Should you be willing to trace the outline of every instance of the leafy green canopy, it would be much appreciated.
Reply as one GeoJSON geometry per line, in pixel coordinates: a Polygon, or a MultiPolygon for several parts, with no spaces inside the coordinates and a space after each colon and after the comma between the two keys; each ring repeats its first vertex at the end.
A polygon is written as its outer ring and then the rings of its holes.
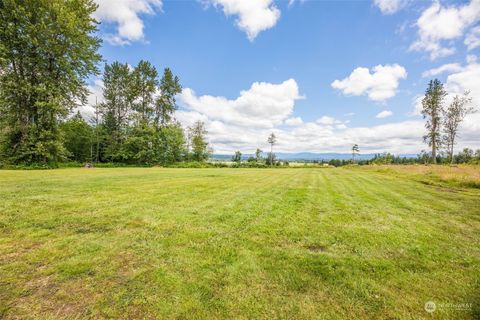
{"type": "Polygon", "coordinates": [[[142,59],[134,69],[127,64],[116,62],[105,66],[103,78],[105,101],[98,106],[98,111],[102,118],[103,152],[100,158],[105,161],[152,164],[157,163],[169,163],[181,161],[186,157],[186,151],[185,134],[180,124],[174,121],[173,114],[177,108],[175,99],[175,95],[181,92],[181,86],[178,77],[173,75],[170,69],[165,69],[162,77],[159,81],[157,69],[149,62],[142,59]]]}
{"type": "Polygon", "coordinates": [[[65,154],[58,122],[67,116],[75,106],[86,100],[87,92],[84,81],[90,74],[98,72],[96,65],[101,58],[97,51],[101,42],[95,35],[97,23],[91,15],[97,7],[92,0],[1,0],[0,5],[0,119],[2,130],[1,156],[8,162],[19,163],[51,163],[63,158],[65,154]]]}

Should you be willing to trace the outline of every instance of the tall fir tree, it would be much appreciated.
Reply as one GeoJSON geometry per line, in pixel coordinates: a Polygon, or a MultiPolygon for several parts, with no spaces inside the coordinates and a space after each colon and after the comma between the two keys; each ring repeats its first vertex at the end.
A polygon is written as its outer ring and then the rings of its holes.
{"type": "Polygon", "coordinates": [[[164,126],[171,121],[174,112],[177,108],[175,96],[183,90],[178,77],[173,75],[172,71],[168,68],[166,68],[160,81],[160,94],[156,101],[156,105],[154,121],[157,130],[164,126]]]}
{"type": "Polygon", "coordinates": [[[135,98],[134,109],[137,113],[136,122],[141,125],[148,125],[150,122],[155,110],[155,100],[154,96],[158,85],[158,73],[156,69],[149,61],[141,60],[135,68],[133,72],[133,87],[135,98]]]}
{"type": "Polygon", "coordinates": [[[103,93],[105,101],[99,105],[99,111],[102,116],[104,129],[107,136],[108,147],[106,148],[105,155],[108,160],[113,161],[122,161],[126,159],[122,152],[122,145],[126,138],[127,131],[132,113],[135,99],[134,76],[128,65],[116,61],[109,65],[106,63],[103,76],[104,89],[103,93]]]}

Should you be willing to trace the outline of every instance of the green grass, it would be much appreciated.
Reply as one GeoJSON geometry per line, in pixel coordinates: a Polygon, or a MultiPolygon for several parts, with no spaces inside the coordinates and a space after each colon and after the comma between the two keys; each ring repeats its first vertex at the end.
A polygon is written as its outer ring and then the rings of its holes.
{"type": "Polygon", "coordinates": [[[247,318],[320,319],[474,319],[480,317],[480,190],[424,184],[408,176],[359,168],[313,169],[227,169],[98,168],[37,171],[0,171],[0,318],[19,319],[125,318],[132,319],[176,318],[181,319],[247,318]],[[431,315],[424,310],[424,303],[430,300],[437,304],[437,310],[431,315]]]}

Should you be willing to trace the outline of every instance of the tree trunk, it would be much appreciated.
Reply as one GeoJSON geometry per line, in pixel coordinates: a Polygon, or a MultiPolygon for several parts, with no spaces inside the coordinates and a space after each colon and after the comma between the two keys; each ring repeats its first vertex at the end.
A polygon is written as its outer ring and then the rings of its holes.
{"type": "Polygon", "coordinates": [[[454,151],[453,140],[450,147],[450,163],[453,164],[453,149],[454,151]]]}
{"type": "Polygon", "coordinates": [[[273,144],[271,145],[270,160],[270,165],[273,166],[273,144]]]}

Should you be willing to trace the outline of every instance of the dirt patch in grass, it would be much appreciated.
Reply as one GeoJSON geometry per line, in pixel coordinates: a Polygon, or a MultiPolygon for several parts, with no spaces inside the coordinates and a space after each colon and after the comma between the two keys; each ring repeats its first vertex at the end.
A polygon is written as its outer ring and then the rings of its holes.
{"type": "Polygon", "coordinates": [[[319,253],[326,252],[327,251],[327,247],[322,245],[308,245],[306,248],[311,252],[315,253],[319,253]]]}

